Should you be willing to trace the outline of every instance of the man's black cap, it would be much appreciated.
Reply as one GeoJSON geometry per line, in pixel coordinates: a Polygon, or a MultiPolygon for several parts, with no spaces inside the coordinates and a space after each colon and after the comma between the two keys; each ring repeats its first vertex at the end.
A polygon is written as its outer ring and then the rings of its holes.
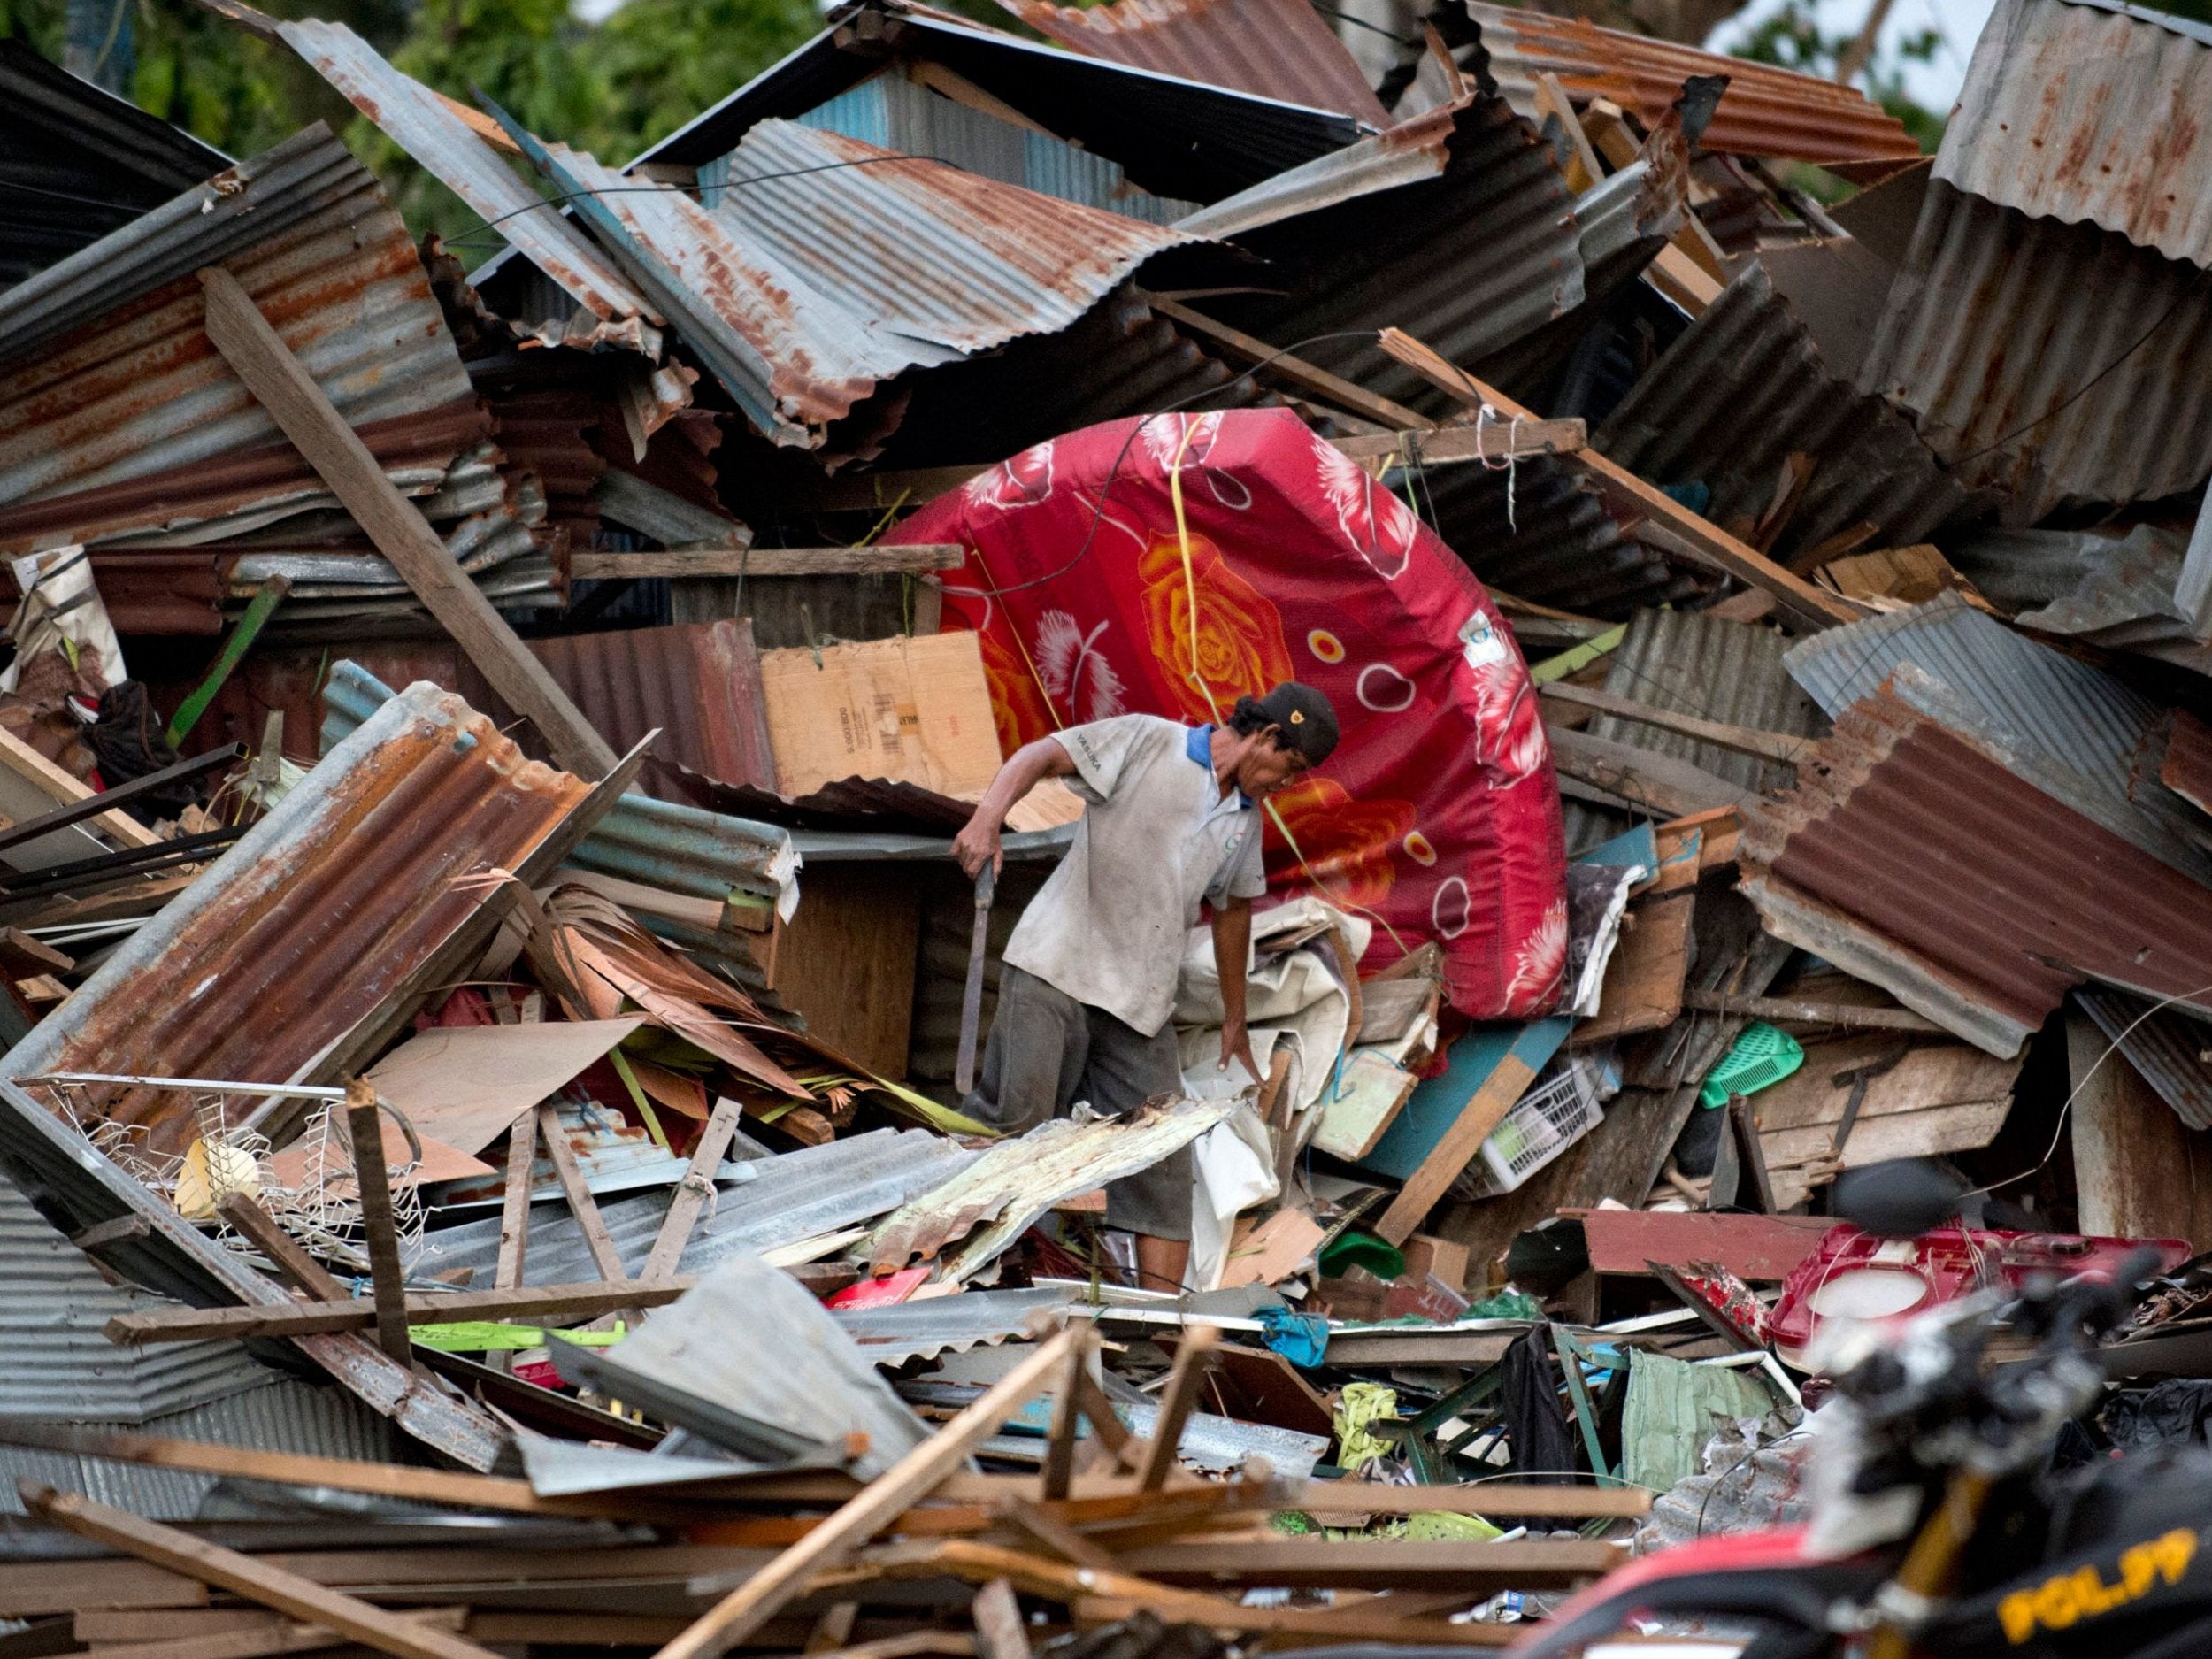
{"type": "Polygon", "coordinates": [[[1256,700],[1268,722],[1277,727],[1281,746],[1300,753],[1310,766],[1319,767],[1330,756],[1339,742],[1340,730],[1331,702],[1324,693],[1302,682],[1290,681],[1278,685],[1263,697],[1256,700]]]}

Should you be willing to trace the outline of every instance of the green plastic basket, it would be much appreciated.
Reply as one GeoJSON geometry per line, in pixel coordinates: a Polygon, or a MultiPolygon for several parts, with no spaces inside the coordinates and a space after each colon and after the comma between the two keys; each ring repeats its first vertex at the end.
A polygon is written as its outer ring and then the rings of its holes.
{"type": "Polygon", "coordinates": [[[1699,1094],[1701,1104],[1711,1109],[1724,1105],[1732,1094],[1749,1095],[1786,1079],[1801,1068],[1805,1055],[1798,1041],[1772,1025],[1757,1021],[1747,1026],[1729,1050],[1705,1078],[1699,1094]]]}

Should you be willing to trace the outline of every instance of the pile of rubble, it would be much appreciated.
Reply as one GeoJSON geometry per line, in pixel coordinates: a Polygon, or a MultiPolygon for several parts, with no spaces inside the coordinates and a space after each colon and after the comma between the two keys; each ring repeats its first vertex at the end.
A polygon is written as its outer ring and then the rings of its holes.
{"type": "Polygon", "coordinates": [[[409,80],[342,25],[204,4],[297,58],[484,221],[469,257],[410,235],[378,180],[324,127],[236,163],[0,41],[0,534],[14,578],[0,707],[0,1464],[19,1482],[0,1570],[12,1654],[223,1659],[358,1646],[411,1659],[574,1647],[1081,1658],[1291,1644],[1498,1645],[1629,1548],[1783,1511],[1822,1332],[2157,1240],[2170,1293],[2108,1357],[2116,1445],[2201,1432],[2134,1379],[2212,1376],[2187,1257],[2212,1241],[2212,411],[2188,365],[2212,319],[2212,34],[2103,0],[1999,0],[1936,157],[1847,87],[1532,12],[1453,0],[1365,69],[1304,0],[1010,1],[1003,29],[903,0],[841,4],[819,36],[620,170],[409,80]],[[1017,805],[987,919],[950,847],[1007,752],[1055,729],[1132,710],[1190,721],[1293,674],[1333,687],[1342,755],[1273,804],[1248,1012],[1258,1075],[1214,1065],[1225,1008],[1202,928],[1177,996],[1184,1094],[998,1135],[953,1086],[962,1018],[987,1020],[1011,924],[1075,835],[1082,801],[1048,783],[1017,805]],[[1955,1229],[1886,1247],[1831,1219],[1839,1173],[1902,1156],[1948,1159],[1976,1190],[1955,1229]],[[1102,1189],[1187,1151],[1195,1173],[1189,1278],[1148,1286],[1102,1189]]]}

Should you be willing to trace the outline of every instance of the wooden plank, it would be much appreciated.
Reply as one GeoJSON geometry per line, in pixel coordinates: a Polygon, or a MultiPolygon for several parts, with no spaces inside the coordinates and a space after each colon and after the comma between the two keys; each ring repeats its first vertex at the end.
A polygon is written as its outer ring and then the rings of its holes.
{"type": "Polygon", "coordinates": [[[255,1201],[242,1193],[227,1194],[217,1209],[221,1219],[252,1243],[291,1283],[314,1301],[341,1302],[351,1300],[350,1293],[334,1278],[255,1201]]]}
{"type": "Polygon", "coordinates": [[[1816,741],[1813,738],[1766,732],[1659,709],[1647,703],[1600,689],[1554,680],[1540,687],[1541,695],[1552,700],[1639,722],[1659,729],[1694,737],[1729,750],[1768,760],[1793,764],[1804,757],[1816,741]]]}
{"type": "MultiPolygon", "coordinates": [[[[321,1624],[281,1621],[268,1626],[188,1635],[101,1647],[98,1659],[268,1659],[272,1655],[320,1650],[346,1644],[349,1638],[321,1624]]],[[[401,1615],[406,1621],[434,1628],[457,1630],[462,1626],[465,1609],[433,1609],[401,1615]]]]}
{"type": "Polygon", "coordinates": [[[1355,460],[1404,456],[1408,462],[1425,466],[1478,462],[1492,464],[1543,455],[1564,455],[1580,452],[1586,445],[1586,425],[1581,419],[1516,420],[1483,419],[1466,426],[1410,430],[1330,439],[1331,446],[1355,460]]]}
{"type": "Polygon", "coordinates": [[[1694,890],[1683,890],[1632,902],[1624,914],[1623,933],[1609,962],[1596,1015],[1578,1024],[1569,1041],[1578,1048],[1671,1025],[1680,1015],[1692,956],[1692,928],[1696,895],[1694,890]]]}
{"type": "Polygon", "coordinates": [[[21,1561],[0,1564],[0,1617],[20,1618],[102,1609],[205,1609],[211,1600],[206,1586],[194,1578],[128,1558],[98,1561],[21,1561]]]}
{"type": "Polygon", "coordinates": [[[1083,1536],[1054,1512],[1019,1499],[1007,1499],[996,1511],[1002,1520],[1071,1563],[1096,1571],[1118,1571],[1118,1563],[1110,1552],[1083,1536]]]}
{"type": "MultiPolygon", "coordinates": [[[[910,865],[855,862],[810,865],[804,901],[788,921],[779,924],[772,987],[785,1005],[803,1016],[809,1031],[831,1048],[878,1076],[895,1080],[906,1076],[922,921],[922,883],[914,880],[910,865]]],[[[987,706],[980,714],[983,731],[991,732],[987,706]]]]}
{"type": "Polygon", "coordinates": [[[1685,992],[1682,1002],[1684,1008],[1773,1021],[1828,1025],[1839,1028],[1939,1035],[1945,1029],[1911,1010],[1897,1007],[1874,1007],[1792,998],[1739,996],[1694,989],[1685,992]]]}
{"type": "Polygon", "coordinates": [[[973,1449],[1048,1385],[1077,1343],[1074,1332],[1064,1331],[1041,1345],[979,1399],[860,1492],[803,1540],[786,1550],[662,1649],[658,1659],[711,1659],[749,1635],[803,1592],[816,1572],[838,1564],[916,1501],[964,1465],[973,1449]]]}
{"type": "MultiPolygon", "coordinates": [[[[0,727],[0,766],[35,787],[58,806],[90,799],[96,792],[13,733],[0,727]]],[[[88,822],[121,849],[138,849],[157,846],[162,839],[120,809],[104,811],[88,822]]]]}
{"type": "Polygon", "coordinates": [[[742,1112],[741,1102],[726,1095],[719,1097],[695,1145],[689,1165],[679,1183],[660,1231],[639,1276],[641,1282],[658,1282],[672,1278],[695,1227],[700,1211],[714,1192],[712,1178],[733,1137],[742,1112]]]}
{"type": "Polygon", "coordinates": [[[374,1325],[379,1347],[402,1366],[411,1365],[403,1271],[399,1256],[381,1129],[381,1114],[373,1085],[357,1078],[348,1084],[347,1122],[363,1230],[371,1266],[374,1325]]]}
{"type": "MultiPolygon", "coordinates": [[[[1594,478],[1617,507],[1667,526],[1710,564],[1751,586],[1773,594],[1778,609],[1799,628],[1815,631],[1859,619],[1862,611],[1793,573],[1594,450],[1586,448],[1572,461],[1594,478]]],[[[1461,400],[1535,420],[1535,412],[1455,366],[1417,339],[1397,329],[1384,329],[1379,341],[1383,350],[1461,400]]]]}
{"type": "Polygon", "coordinates": [[[571,576],[575,579],[696,578],[768,578],[899,573],[918,574],[956,569],[965,561],[965,549],[956,543],[901,545],[872,544],[865,547],[768,548],[686,548],[640,552],[579,552],[570,556],[571,576]]]}
{"type": "Polygon", "coordinates": [[[1218,1328],[1207,1324],[1187,1327],[1177,1347],[1170,1376],[1160,1400],[1157,1417],[1140,1468],[1140,1487],[1146,1492],[1158,1492],[1165,1484],[1169,1473],[1176,1465],[1182,1432],[1198,1400],[1199,1391],[1219,1341],[1218,1328]]]}
{"type": "MultiPolygon", "coordinates": [[[[696,1282],[695,1276],[682,1276],[654,1286],[603,1283],[412,1294],[405,1298],[404,1315],[411,1325],[483,1319],[539,1325],[599,1315],[634,1306],[653,1307],[675,1301],[696,1282]]],[[[174,1309],[114,1316],[104,1328],[110,1340],[121,1344],[309,1335],[374,1328],[374,1309],[367,1300],[357,1299],[343,1303],[270,1304],[214,1309],[174,1309]]]]}
{"type": "Polygon", "coordinates": [[[1668,819],[1694,815],[1719,806],[1748,807],[1756,803],[1758,795],[1677,757],[1660,754],[1621,741],[1595,737],[1585,732],[1548,723],[1547,733],[1555,769],[1668,819]]]}
{"type": "Polygon", "coordinates": [[[503,1292],[520,1287],[526,1266],[530,1203],[537,1133],[535,1110],[524,1112],[511,1127],[502,1208],[502,1223],[493,1287],[503,1292]]]}
{"type": "Polygon", "coordinates": [[[1064,1374],[1056,1386],[1046,1452],[1041,1469],[1041,1495],[1048,1502],[1064,1501],[1070,1494],[1081,1413],[1079,1400],[1079,1381],[1087,1374],[1097,1345],[1095,1326],[1078,1326],[1077,1340],[1070,1350],[1064,1374]]]}
{"type": "Polygon", "coordinates": [[[1280,1536],[1255,1540],[1192,1538],[1121,1555],[1122,1571],[1169,1585],[1263,1585],[1318,1587],[1356,1586],[1363,1589],[1463,1587],[1471,1602],[1499,1588],[1555,1588],[1602,1575],[1627,1558],[1621,1550],[1602,1542],[1426,1540],[1388,1539],[1337,1539],[1280,1536]]]}
{"type": "Polygon", "coordinates": [[[199,273],[206,305],[205,333],[224,358],[431,613],[508,704],[538,726],[559,765],[588,781],[603,779],[616,768],[617,757],[447,549],[416,505],[401,494],[234,276],[218,265],[199,273]]]}
{"type": "Polygon", "coordinates": [[[2086,1016],[2070,1004],[2066,1018],[2067,1049],[2074,1094],[2070,1133],[2079,1198],[2079,1226],[2084,1233],[2127,1237],[2180,1238],[2200,1250],[2212,1239],[2212,1136],[2190,1130],[2086,1016]]]}
{"type": "Polygon", "coordinates": [[[1536,1067],[1509,1052],[1502,1058],[1375,1224],[1375,1233],[1391,1243],[1401,1243],[1420,1228],[1425,1217],[1511,1107],[1519,1101],[1536,1074],[1536,1067]]]}
{"type": "Polygon", "coordinates": [[[264,1608],[192,1609],[87,1609],[77,1610],[73,1618],[73,1633],[76,1641],[96,1645],[142,1643],[188,1636],[273,1629],[287,1623],[283,1616],[264,1608]]]}
{"type": "Polygon", "coordinates": [[[1272,346],[1270,342],[1225,325],[1175,300],[1138,289],[1135,296],[1160,315],[1255,365],[1264,365],[1267,373],[1351,412],[1394,429],[1417,429],[1433,426],[1436,423],[1406,407],[1272,346]]]}
{"type": "Polygon", "coordinates": [[[972,1604],[972,1617],[976,1630],[978,1659],[1033,1659],[1023,1617],[1012,1585],[1003,1577],[989,1580],[977,1591],[972,1604]]]}
{"type": "Polygon", "coordinates": [[[317,1624],[401,1659],[495,1659],[489,1649],[297,1576],[272,1564],[81,1497],[25,1483],[23,1500],[31,1515],[75,1533],[317,1624]]]}
{"type": "Polygon", "coordinates": [[[628,1283],[628,1274],[581,1172],[572,1145],[568,1141],[554,1102],[548,1100],[535,1108],[540,1140],[545,1147],[554,1164],[572,1213],[577,1221],[595,1265],[609,1284],[628,1283]]]}

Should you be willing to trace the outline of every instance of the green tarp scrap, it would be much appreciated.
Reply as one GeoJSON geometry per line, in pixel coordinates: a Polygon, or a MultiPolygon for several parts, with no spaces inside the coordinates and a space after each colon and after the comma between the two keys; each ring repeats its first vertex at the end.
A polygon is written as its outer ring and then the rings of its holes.
{"type": "Polygon", "coordinates": [[[1727,1424],[1738,1418],[1763,1418],[1777,1404],[1771,1390],[1754,1374],[1721,1366],[1694,1364],[1646,1351],[1633,1350],[1623,1425],[1622,1476],[1628,1484],[1663,1492],[1701,1470],[1702,1448],[1727,1424]]]}

